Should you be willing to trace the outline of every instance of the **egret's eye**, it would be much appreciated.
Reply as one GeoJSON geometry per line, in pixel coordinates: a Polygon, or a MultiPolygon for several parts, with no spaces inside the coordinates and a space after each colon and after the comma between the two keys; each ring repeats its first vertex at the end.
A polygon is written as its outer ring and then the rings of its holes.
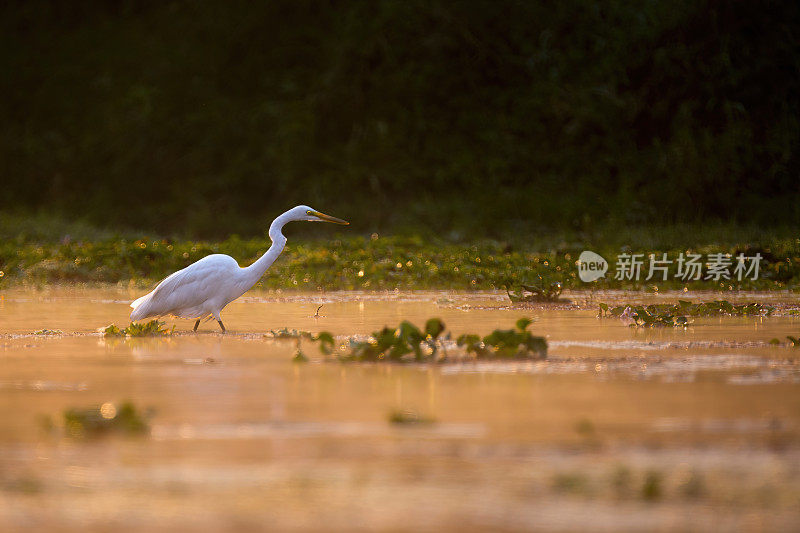
{"type": "Polygon", "coordinates": [[[314,213],[312,211],[308,210],[306,212],[307,215],[312,215],[312,217],[314,213]]]}

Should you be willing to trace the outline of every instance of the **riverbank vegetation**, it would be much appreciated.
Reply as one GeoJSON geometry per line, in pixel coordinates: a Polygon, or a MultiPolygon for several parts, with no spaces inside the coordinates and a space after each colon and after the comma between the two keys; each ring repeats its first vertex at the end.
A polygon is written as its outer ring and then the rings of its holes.
{"type": "MultiPolygon", "coordinates": [[[[508,290],[511,295],[529,294],[524,287],[542,288],[557,297],[561,290],[618,288],[652,290],[678,289],[701,290],[798,289],[800,285],[800,240],[788,230],[769,237],[760,236],[733,228],[727,238],[685,228],[651,229],[584,239],[572,234],[550,235],[525,239],[454,242],[437,237],[336,234],[325,240],[290,239],[286,249],[257,286],[263,289],[300,290],[374,290],[409,289],[508,290]],[[596,251],[610,263],[606,276],[592,283],[581,282],[576,262],[582,250],[596,251]],[[698,253],[703,263],[700,280],[678,276],[678,257],[698,253]],[[631,270],[620,277],[618,256],[641,254],[642,265],[637,277],[631,270]],[[720,254],[730,263],[723,275],[707,277],[712,254],[720,254]],[[760,258],[758,271],[735,273],[738,255],[760,258]],[[670,263],[665,274],[657,270],[648,281],[650,253],[660,260],[665,252],[670,263]]],[[[236,235],[221,241],[196,241],[138,235],[110,236],[87,229],[84,238],[66,233],[36,236],[19,231],[13,236],[6,233],[0,241],[0,288],[21,284],[76,283],[136,283],[146,287],[211,253],[231,254],[242,265],[248,265],[271,245],[267,238],[242,239],[236,235]]]]}

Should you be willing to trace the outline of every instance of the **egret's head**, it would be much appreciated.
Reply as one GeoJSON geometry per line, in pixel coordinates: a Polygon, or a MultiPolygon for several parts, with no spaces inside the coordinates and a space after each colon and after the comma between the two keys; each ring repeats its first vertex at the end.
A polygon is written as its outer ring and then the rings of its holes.
{"type": "Polygon", "coordinates": [[[329,222],[348,226],[349,222],[320,212],[308,206],[302,205],[293,209],[293,215],[297,217],[296,220],[299,220],[315,222],[329,222]]]}

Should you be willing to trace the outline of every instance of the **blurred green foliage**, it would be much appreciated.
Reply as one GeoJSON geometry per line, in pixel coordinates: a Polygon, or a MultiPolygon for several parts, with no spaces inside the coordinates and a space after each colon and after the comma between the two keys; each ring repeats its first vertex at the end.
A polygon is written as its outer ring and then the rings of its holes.
{"type": "MultiPolygon", "coordinates": [[[[776,239],[759,244],[738,244],[734,241],[684,247],[666,246],[674,238],[665,234],[661,242],[644,239],[634,247],[608,242],[564,242],[543,248],[534,242],[518,244],[483,239],[469,246],[418,237],[340,237],[327,241],[290,241],[283,253],[258,284],[263,289],[329,290],[444,289],[501,289],[508,286],[529,285],[539,279],[549,280],[566,289],[614,288],[659,290],[677,288],[730,290],[743,289],[800,289],[800,238],[776,239]],[[700,254],[725,253],[763,256],[758,278],[683,281],[675,276],[675,263],[670,267],[667,281],[646,280],[646,266],[638,280],[616,280],[614,272],[615,257],[622,252],[630,253],[638,251],[660,257],[663,252],[674,261],[679,253],[694,252],[700,254]],[[576,263],[580,252],[587,248],[595,250],[612,263],[611,268],[604,278],[590,284],[579,281],[576,263]],[[646,244],[657,244],[655,248],[645,248],[646,244]]],[[[47,242],[18,239],[0,241],[0,288],[15,283],[88,282],[112,283],[134,281],[146,287],[209,254],[220,253],[231,255],[243,266],[249,265],[270,246],[266,239],[244,240],[235,236],[217,243],[153,238],[47,242]]]]}
{"type": "Polygon", "coordinates": [[[101,405],[85,409],[73,408],[68,409],[63,412],[63,422],[67,437],[84,438],[97,437],[114,434],[133,436],[143,436],[149,434],[150,429],[147,419],[147,413],[142,412],[132,402],[124,402],[117,404],[108,402],[101,405]]]}
{"type": "MultiPolygon", "coordinates": [[[[112,2],[13,0],[0,6],[0,158],[3,178],[0,210],[22,214],[45,212],[104,226],[196,238],[262,234],[275,214],[302,202],[352,221],[354,231],[426,231],[451,236],[508,237],[556,227],[592,233],[600,222],[621,227],[651,223],[730,221],[750,224],[796,226],[800,223],[800,53],[800,3],[720,2],[701,0],[520,2],[511,0],[330,2],[291,0],[263,2],[229,1],[112,2]]],[[[100,279],[155,273],[158,267],[124,252],[120,274],[94,273],[100,279]]]]}

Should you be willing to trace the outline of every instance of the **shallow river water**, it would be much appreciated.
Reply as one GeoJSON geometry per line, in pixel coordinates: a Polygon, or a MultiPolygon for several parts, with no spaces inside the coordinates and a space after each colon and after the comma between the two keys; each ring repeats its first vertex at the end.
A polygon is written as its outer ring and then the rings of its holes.
{"type": "MultiPolygon", "coordinates": [[[[249,293],[223,311],[226,335],[211,321],[192,334],[190,321],[177,321],[175,334],[165,339],[104,339],[96,330],[110,323],[128,325],[128,302],[143,292],[124,289],[53,288],[42,290],[13,289],[0,294],[0,530],[323,530],[434,531],[451,530],[794,530],[800,525],[800,350],[768,341],[800,334],[800,317],[786,312],[770,317],[696,319],[688,329],[637,330],[616,319],[599,319],[589,295],[572,295],[574,305],[511,306],[503,293],[249,293]],[[548,360],[525,362],[461,362],[437,365],[342,364],[325,360],[311,344],[301,346],[311,362],[292,363],[296,342],[264,338],[269,329],[328,330],[342,339],[408,320],[418,324],[439,316],[454,335],[511,327],[522,316],[536,318],[531,331],[549,339],[548,360]],[[149,412],[149,436],[76,439],[41,424],[46,417],[58,422],[64,410],[127,400],[149,412]],[[391,413],[404,410],[432,422],[403,425],[389,423],[391,413]]],[[[739,300],[773,302],[785,309],[800,308],[797,295],[745,294],[739,300]]],[[[713,293],[679,297],[704,302],[720,297],[713,293]]],[[[593,296],[603,302],[631,298],[613,293],[593,296]]],[[[678,294],[659,297],[674,302],[678,294]]]]}

